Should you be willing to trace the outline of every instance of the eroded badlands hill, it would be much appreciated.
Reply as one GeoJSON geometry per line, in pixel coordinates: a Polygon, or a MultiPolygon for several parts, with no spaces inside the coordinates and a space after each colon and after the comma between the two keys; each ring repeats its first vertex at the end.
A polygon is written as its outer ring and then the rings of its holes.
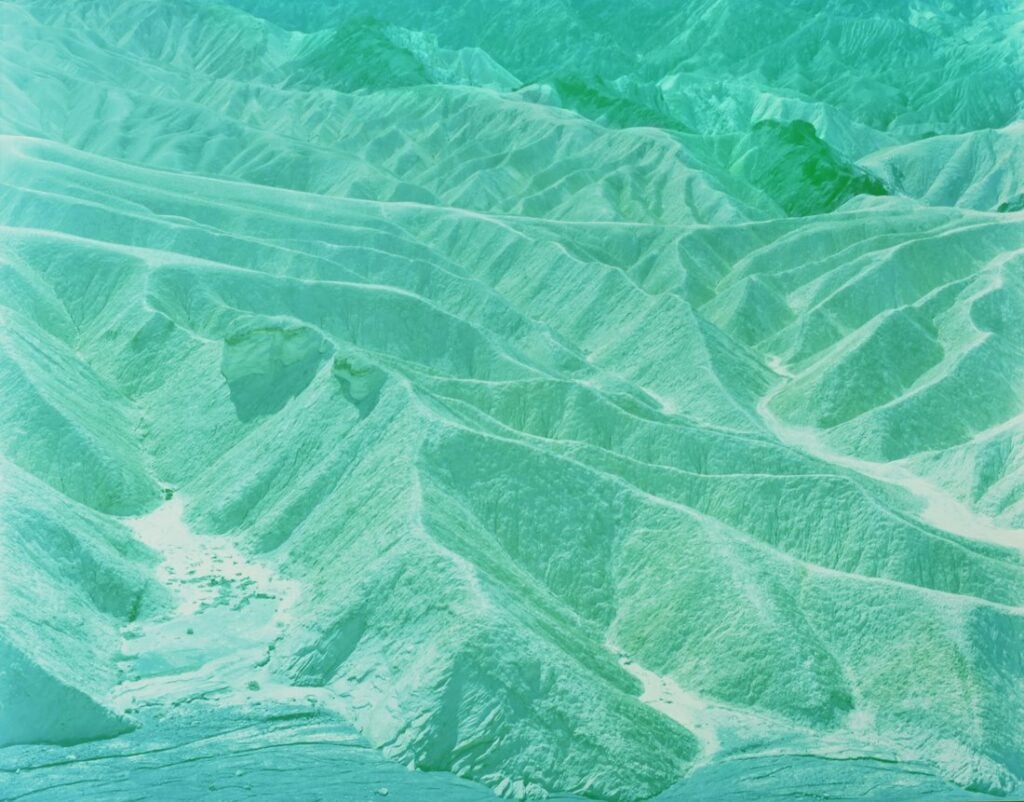
{"type": "Polygon", "coordinates": [[[1024,9],[1017,3],[753,2],[355,3],[16,0],[2,4],[0,315],[0,793],[4,798],[179,799],[475,798],[562,795],[601,799],[770,799],[829,791],[833,798],[936,799],[1012,796],[1024,783],[1024,194],[1020,171],[1024,9]]]}

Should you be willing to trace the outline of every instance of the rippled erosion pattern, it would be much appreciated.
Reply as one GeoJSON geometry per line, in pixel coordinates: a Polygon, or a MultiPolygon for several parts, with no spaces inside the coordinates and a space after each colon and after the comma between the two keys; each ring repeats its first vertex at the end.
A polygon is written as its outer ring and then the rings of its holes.
{"type": "Polygon", "coordinates": [[[1024,797],[1024,10],[1020,0],[13,0],[0,7],[0,800],[41,801],[483,802],[493,798],[678,802],[766,802],[805,799],[935,802],[1024,797]]]}

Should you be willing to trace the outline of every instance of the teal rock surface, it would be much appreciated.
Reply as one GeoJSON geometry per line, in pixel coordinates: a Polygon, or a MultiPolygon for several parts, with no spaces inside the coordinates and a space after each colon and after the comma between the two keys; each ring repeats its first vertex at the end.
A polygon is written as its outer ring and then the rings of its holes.
{"type": "Polygon", "coordinates": [[[5,0],[0,17],[0,800],[456,800],[759,801],[807,799],[950,802],[1024,797],[1024,8],[1020,1],[641,0],[508,0],[5,0]]]}

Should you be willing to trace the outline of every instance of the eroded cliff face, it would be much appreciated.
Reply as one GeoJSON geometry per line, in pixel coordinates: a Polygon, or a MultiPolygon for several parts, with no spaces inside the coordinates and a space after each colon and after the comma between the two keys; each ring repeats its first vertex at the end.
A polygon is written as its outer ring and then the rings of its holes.
{"type": "Polygon", "coordinates": [[[682,2],[338,3],[20,0],[3,4],[0,124],[0,795],[97,799],[489,798],[772,799],[827,789],[835,798],[946,799],[1013,795],[1024,787],[1024,305],[1024,205],[1020,172],[1024,10],[1015,3],[682,2]]]}

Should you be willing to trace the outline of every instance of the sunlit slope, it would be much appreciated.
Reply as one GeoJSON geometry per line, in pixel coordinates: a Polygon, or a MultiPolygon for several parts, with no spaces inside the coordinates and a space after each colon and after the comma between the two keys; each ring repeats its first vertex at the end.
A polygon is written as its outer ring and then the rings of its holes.
{"type": "Polygon", "coordinates": [[[0,556],[6,569],[0,592],[5,617],[0,627],[0,745],[43,742],[65,744],[120,734],[132,729],[132,722],[108,704],[109,690],[117,678],[113,657],[119,649],[118,627],[148,611],[147,601],[159,598],[146,576],[154,558],[115,521],[73,501],[54,488],[3,459],[3,481],[0,485],[0,556]]]}
{"type": "MultiPolygon", "coordinates": [[[[171,489],[184,497],[194,531],[230,540],[300,589],[256,667],[289,701],[266,715],[294,716],[298,687],[332,710],[316,723],[418,770],[451,771],[517,797],[567,792],[615,801],[734,791],[743,760],[761,761],[776,779],[749,792],[761,799],[819,782],[855,799],[891,765],[910,799],[951,790],[1011,795],[1024,778],[1024,568],[1019,527],[1024,506],[1020,310],[1024,217],[1013,208],[1017,60],[1001,37],[1015,10],[915,8],[909,15],[875,4],[794,3],[744,45],[724,32],[755,30],[747,3],[637,9],[635,30],[604,5],[461,7],[381,5],[377,21],[314,4],[245,4],[266,19],[218,3],[29,1],[4,5],[0,286],[5,563],[20,566],[0,635],[16,680],[42,689],[37,729],[19,728],[26,711],[5,699],[0,726],[4,743],[74,743],[142,726],[132,737],[170,742],[196,717],[259,719],[259,708],[228,687],[174,696],[175,716],[158,726],[159,692],[138,713],[118,635],[168,609],[151,554],[117,520],[151,511],[171,489]],[[942,57],[954,58],[954,78],[937,85],[942,57]],[[540,36],[535,50],[518,43],[512,31],[540,36]],[[965,167],[943,180],[951,152],[965,167]],[[651,676],[670,701],[651,699],[651,676]],[[974,85],[1001,78],[983,98],[974,85]],[[925,126],[951,135],[918,139],[925,126]]],[[[303,733],[274,723],[260,742],[282,747],[303,733]]],[[[166,703],[194,678],[169,672],[166,703]]]]}
{"type": "MultiPolygon", "coordinates": [[[[236,43],[241,14],[210,10],[195,11],[203,25],[192,24],[190,13],[143,0],[129,4],[108,0],[105,7],[116,10],[103,23],[105,33],[83,42],[79,31],[92,20],[87,6],[42,3],[36,11],[46,26],[16,7],[8,16],[26,16],[6,43],[11,100],[4,110],[8,130],[64,142],[97,153],[163,167],[330,195],[457,206],[466,209],[581,220],[624,219],[646,222],[732,221],[756,214],[753,204],[774,205],[724,172],[709,175],[700,159],[662,131],[648,130],[640,133],[611,131],[558,108],[478,88],[432,84],[414,89],[402,82],[348,95],[329,90],[328,72],[345,69],[327,62],[336,45],[322,42],[315,89],[296,79],[294,61],[312,46],[308,41],[256,21],[244,48],[236,43]],[[179,51],[166,67],[159,59],[168,42],[179,51]],[[96,75],[96,63],[105,64],[112,76],[96,75]],[[110,116],[94,117],[96,107],[109,109],[110,116]],[[33,45],[40,36],[46,37],[46,50],[33,45]],[[54,75],[52,62],[69,65],[54,75]]],[[[345,34],[361,41],[379,36],[376,27],[366,22],[345,34]]],[[[386,63],[375,74],[387,75],[386,63]]]]}
{"type": "Polygon", "coordinates": [[[1019,117],[1022,101],[1019,39],[1021,28],[1019,0],[969,0],[959,3],[807,0],[766,7],[737,0],[697,0],[680,4],[668,0],[614,5],[598,0],[574,0],[545,4],[521,0],[491,6],[483,3],[411,4],[398,0],[362,0],[296,4],[280,0],[231,0],[232,4],[291,29],[318,30],[339,21],[372,15],[390,23],[427,31],[448,47],[480,46],[526,84],[568,80],[589,85],[591,92],[618,99],[620,113],[641,115],[629,124],[651,124],[641,118],[654,110],[699,133],[746,129],[761,119],[805,120],[828,132],[827,140],[852,152],[867,153],[887,138],[902,141],[933,133],[954,133],[1006,125],[1019,117]]]}
{"type": "Polygon", "coordinates": [[[1024,125],[1018,122],[1003,128],[982,130],[960,135],[938,136],[875,153],[865,160],[866,166],[881,177],[888,184],[906,194],[937,206],[958,206],[982,211],[1017,212],[1024,210],[1024,197],[1021,193],[1024,143],[1024,125]]]}
{"type": "MultiPolygon", "coordinates": [[[[111,376],[128,366],[141,377],[123,386],[154,418],[150,445],[165,481],[186,485],[191,477],[207,527],[246,529],[262,549],[277,548],[315,589],[300,607],[309,620],[289,639],[283,668],[296,682],[333,684],[351,697],[393,698],[395,727],[435,681],[445,688],[467,669],[436,665],[437,681],[415,664],[389,667],[380,686],[348,688],[364,660],[379,673],[390,643],[430,642],[481,672],[484,655],[502,654],[503,673],[525,671],[514,655],[543,653],[539,645],[501,650],[486,646],[495,631],[503,644],[528,632],[570,653],[569,688],[551,690],[560,707],[582,692],[594,694],[578,715],[591,721],[616,693],[601,676],[620,672],[602,656],[606,629],[642,662],[668,671],[730,610],[747,622],[713,650],[706,644],[685,662],[684,684],[727,702],[763,706],[807,722],[838,723],[853,710],[852,690],[812,626],[780,611],[753,620],[742,610],[766,592],[791,597],[777,573],[751,598],[751,580],[771,550],[743,544],[750,537],[809,564],[1019,605],[1019,573],[1007,574],[1006,555],[954,542],[923,526],[877,516],[900,501],[772,445],[770,438],[697,427],[621,378],[611,379],[547,335],[531,357],[508,341],[500,357],[462,320],[461,351],[358,322],[369,292],[378,318],[392,303],[434,322],[421,330],[436,334],[460,323],[415,296],[380,284],[319,277],[345,268],[321,257],[298,258],[279,276],[204,260],[203,235],[171,256],[164,251],[123,252],[128,220],[105,228],[95,220],[92,240],[62,235],[65,252],[112,268],[100,287],[136,285],[150,310],[121,315],[102,346],[111,376]],[[664,605],[681,590],[680,611],[689,609],[685,593],[697,593],[710,620],[690,623],[677,647],[657,632],[680,631],[664,605]],[[679,587],[677,569],[665,560],[681,537],[695,566],[728,566],[729,573],[679,587]],[[413,566],[425,583],[422,590],[399,595],[399,609],[429,605],[404,629],[398,611],[381,604],[413,566]],[[331,565],[363,566],[358,586],[339,585],[331,565]],[[757,660],[733,660],[744,641],[771,658],[771,673],[757,660]],[[215,379],[208,392],[198,394],[187,368],[215,379]],[[204,421],[199,441],[182,437],[182,421],[204,421]],[[759,493],[775,499],[776,515],[768,518],[752,499],[759,493]],[[831,503],[810,506],[804,493],[819,484],[831,503]],[[454,597],[434,613],[438,577],[454,597]],[[723,523],[711,542],[708,515],[723,523]],[[809,683],[806,693],[791,695],[792,682],[809,683]],[[493,538],[504,558],[479,545],[493,538]],[[711,587],[722,588],[717,606],[707,596],[711,587]],[[773,680],[752,694],[748,681],[773,680]],[[858,537],[823,537],[852,528],[858,537]],[[477,483],[488,475],[498,495],[477,483]],[[892,560],[902,552],[910,559],[902,568],[892,560]],[[578,664],[590,649],[596,665],[578,664]],[[590,499],[615,499],[595,509],[590,499]],[[643,611],[653,601],[662,617],[643,611]],[[296,464],[293,448],[310,458],[296,464]],[[414,686],[402,692],[403,673],[414,686]],[[894,552],[893,536],[907,544],[894,552]],[[806,661],[820,647],[820,661],[806,661]]],[[[158,192],[133,169],[90,158],[93,191],[101,191],[105,172],[118,175],[120,198],[166,216],[159,200],[191,206],[210,194],[164,175],[158,192]]],[[[399,753],[442,768],[451,756],[429,757],[454,726],[441,708],[399,753]]],[[[31,181],[46,185],[46,215],[58,214],[63,152],[47,147],[18,195],[27,199],[31,181]]],[[[25,260],[46,243],[27,203],[10,213],[26,233],[12,239],[25,260]]],[[[486,722],[489,735],[509,727],[510,754],[500,756],[502,767],[528,752],[513,733],[536,725],[511,712],[486,722]]],[[[462,225],[452,212],[409,208],[396,218],[410,228],[462,225]]],[[[344,200],[346,222],[383,228],[378,209],[344,200]]],[[[269,218],[256,242],[234,241],[255,254],[281,247],[267,240],[269,218]]],[[[332,227],[308,212],[287,226],[294,240],[302,227],[332,227]]],[[[387,745],[395,737],[377,714],[365,724],[387,745]]],[[[470,717],[474,698],[494,712],[493,691],[463,700],[460,713],[470,717]]],[[[221,230],[204,246],[225,253],[235,238],[221,230]]],[[[280,217],[296,197],[282,194],[265,202],[280,217]]],[[[513,237],[501,222],[474,221],[497,238],[513,237]]],[[[890,672],[874,703],[885,710],[893,676],[890,672]]],[[[831,633],[843,604],[834,600],[824,628],[831,633]]],[[[554,677],[564,659],[555,652],[542,661],[554,677]]],[[[935,632],[923,629],[921,648],[934,649],[935,632]]],[[[243,191],[221,186],[224,206],[243,191]]],[[[543,754],[568,737],[555,731],[543,754]]],[[[683,397],[673,403],[696,409],[698,399],[683,397]]],[[[892,627],[904,616],[893,598],[892,627]]],[[[102,314],[78,323],[86,330],[103,319],[102,314]]],[[[949,736],[958,736],[964,722],[952,721],[949,736]]],[[[622,729],[602,723],[596,734],[622,729]]],[[[655,351],[670,353],[671,337],[655,351]]],[[[671,384],[657,397],[672,400],[671,384]]]]}

